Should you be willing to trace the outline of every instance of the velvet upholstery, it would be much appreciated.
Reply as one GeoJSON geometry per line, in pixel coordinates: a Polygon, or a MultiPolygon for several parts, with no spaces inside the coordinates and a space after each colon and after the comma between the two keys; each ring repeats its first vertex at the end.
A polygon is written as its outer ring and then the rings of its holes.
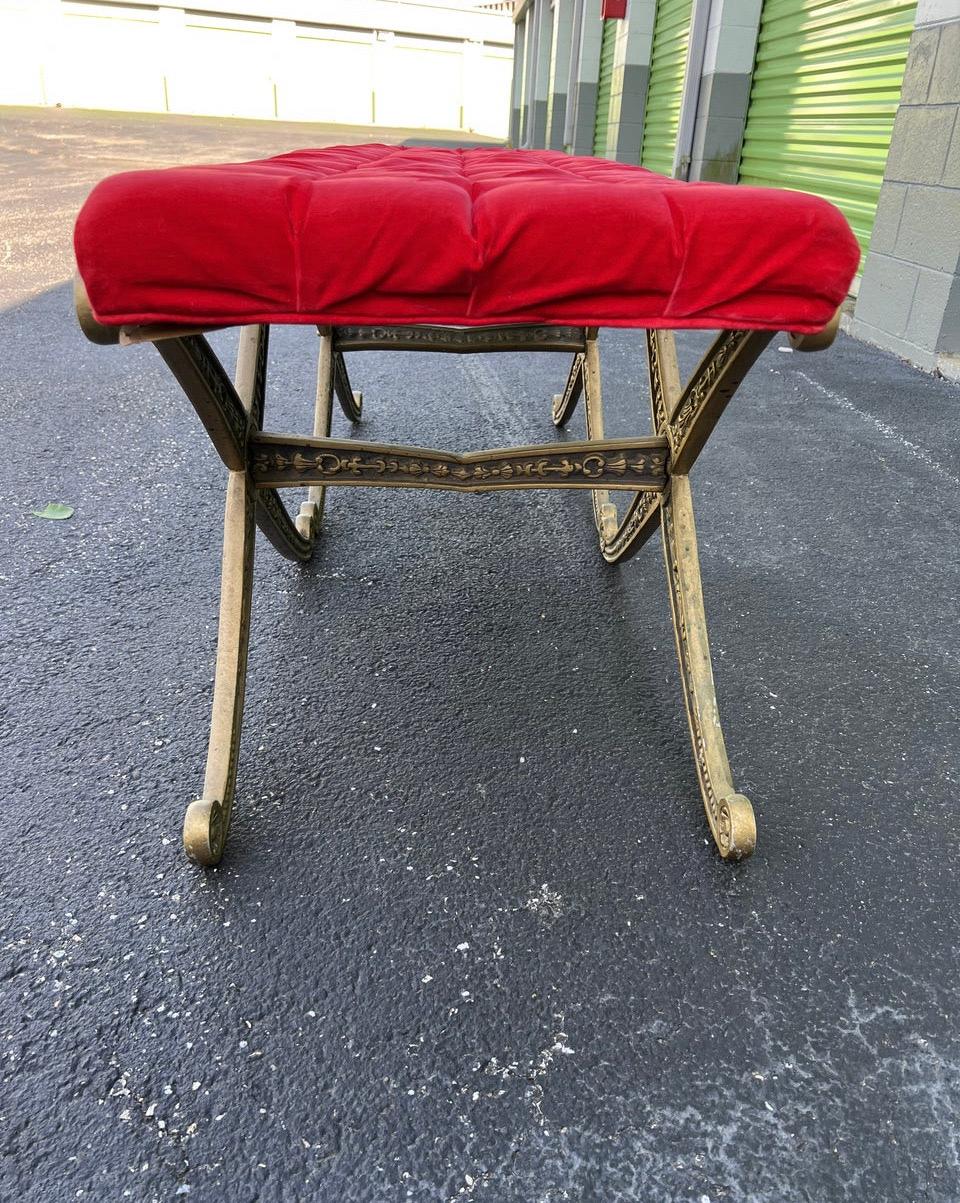
{"type": "Polygon", "coordinates": [[[298,151],[255,162],[128,172],[107,178],[93,189],[77,220],[74,240],[78,264],[95,316],[104,324],[168,323],[209,325],[266,322],[338,324],[451,324],[544,323],[600,326],[765,328],[809,332],[823,327],[845,296],[859,262],[859,246],[839,210],[819,197],[788,191],[668,179],[639,167],[546,151],[468,150],[363,145],[298,151]]]}

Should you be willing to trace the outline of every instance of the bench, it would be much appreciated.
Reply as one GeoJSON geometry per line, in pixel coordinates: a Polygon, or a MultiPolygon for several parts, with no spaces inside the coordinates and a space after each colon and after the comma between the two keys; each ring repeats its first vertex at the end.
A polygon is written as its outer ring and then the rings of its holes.
{"type": "Polygon", "coordinates": [[[757,831],[751,803],[734,786],[718,714],[702,593],[689,473],[726,405],[775,332],[786,331],[800,352],[830,346],[859,258],[858,245],[841,213],[823,199],[796,192],[671,180],[634,166],[543,151],[457,150],[364,145],[299,151],[255,162],[121,173],[98,184],[75,224],[76,306],[81,328],[96,344],[153,344],[195,408],[228,472],[213,712],[202,795],[186,809],[183,844],[192,860],[211,866],[222,858],[233,806],[244,695],[256,525],[284,557],[309,560],[318,537],[328,487],[409,487],[474,492],[499,489],[568,488],[590,491],[601,556],[612,565],[626,560],[660,529],[690,735],[707,821],[720,856],[736,860],[753,852],[757,831]],[[361,421],[362,395],[351,386],[346,359],[352,351],[378,349],[461,353],[562,351],[571,355],[570,371],[551,408],[554,426],[566,427],[582,397],[586,438],[465,454],[331,436],[334,399],[351,425],[361,421]],[[264,410],[269,329],[274,322],[316,325],[320,337],[315,410],[310,435],[266,431],[264,410]],[[598,331],[602,327],[644,328],[650,381],[651,431],[623,440],[604,437],[598,331]],[[688,381],[680,380],[673,333],[677,328],[720,331],[688,381]],[[203,335],[228,326],[242,326],[235,376],[231,379],[203,335]],[[281,490],[307,489],[295,518],[286,510],[281,490]]]}

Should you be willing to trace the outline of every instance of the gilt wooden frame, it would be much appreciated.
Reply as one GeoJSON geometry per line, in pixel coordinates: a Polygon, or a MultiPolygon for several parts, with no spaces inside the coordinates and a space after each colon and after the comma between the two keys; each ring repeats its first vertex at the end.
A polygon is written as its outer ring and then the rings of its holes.
{"type": "MultiPolygon", "coordinates": [[[[255,524],[281,554],[293,560],[309,560],[319,535],[327,487],[406,487],[478,492],[501,489],[566,488],[590,490],[601,555],[612,565],[632,557],[658,527],[662,532],[669,596],[695,765],[708,824],[720,856],[734,861],[750,855],[756,844],[756,825],[751,802],[735,789],[720,724],[705,617],[689,473],[726,405],[773,335],[771,331],[721,330],[685,385],[680,381],[673,332],[650,329],[646,338],[653,432],[630,439],[605,438],[597,329],[546,325],[467,328],[428,326],[321,326],[313,430],[309,436],[263,431],[269,326],[242,328],[235,377],[231,381],[200,329],[157,326],[110,328],[95,321],[80,283],[75,296],[79,323],[92,342],[153,343],[196,410],[228,472],[217,659],[210,735],[202,797],[188,805],[184,825],[186,854],[202,865],[214,865],[222,858],[233,806],[243,705],[252,588],[255,524]],[[345,357],[352,350],[387,350],[458,352],[561,351],[574,353],[564,390],[553,397],[552,419],[563,428],[584,399],[586,439],[466,454],[330,437],[334,397],[351,424],[361,420],[362,395],[351,388],[345,357]],[[290,517],[278,490],[305,487],[308,493],[295,519],[290,517]],[[631,493],[622,516],[610,495],[631,493]]],[[[840,314],[818,334],[790,336],[796,350],[820,350],[834,341],[840,314]]]]}

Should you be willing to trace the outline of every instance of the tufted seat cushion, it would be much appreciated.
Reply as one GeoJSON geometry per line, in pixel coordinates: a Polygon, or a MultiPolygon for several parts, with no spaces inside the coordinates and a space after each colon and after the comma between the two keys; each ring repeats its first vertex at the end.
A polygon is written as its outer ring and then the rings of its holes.
{"type": "Polygon", "coordinates": [[[255,162],[122,173],[97,184],[79,215],[75,232],[76,259],[95,315],[104,324],[172,323],[205,325],[268,322],[339,324],[448,324],[547,323],[604,326],[764,328],[808,332],[822,328],[844,298],[859,261],[859,247],[840,211],[822,199],[798,192],[672,180],[641,168],[545,151],[427,149],[362,145],[303,150],[255,162]]]}

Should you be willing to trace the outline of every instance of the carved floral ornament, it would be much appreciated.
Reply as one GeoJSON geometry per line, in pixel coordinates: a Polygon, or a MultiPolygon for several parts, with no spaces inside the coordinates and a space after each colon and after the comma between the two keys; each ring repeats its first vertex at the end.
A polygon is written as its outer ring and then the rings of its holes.
{"type": "Polygon", "coordinates": [[[352,453],[344,454],[334,450],[286,452],[276,450],[256,452],[253,459],[255,473],[269,478],[275,473],[319,474],[331,478],[342,476],[401,479],[407,476],[424,484],[431,478],[441,483],[488,481],[543,480],[554,477],[600,480],[613,476],[624,478],[636,477],[638,482],[664,476],[666,456],[661,450],[648,453],[615,451],[607,456],[598,452],[570,455],[559,454],[535,456],[524,459],[493,458],[483,462],[446,462],[425,457],[352,453]]]}
{"type": "Polygon", "coordinates": [[[685,436],[701,408],[710,398],[717,380],[726,367],[728,362],[753,332],[746,330],[725,331],[712,350],[710,359],[701,372],[696,376],[671,423],[674,442],[679,443],[685,436]]]}
{"type": "Polygon", "coordinates": [[[611,539],[602,539],[602,550],[607,556],[617,557],[627,548],[640,529],[644,527],[660,504],[660,495],[655,493],[646,493],[640,496],[611,539]]]}
{"type": "Polygon", "coordinates": [[[666,429],[675,448],[683,441],[704,405],[711,399],[719,377],[725,372],[729,362],[754,332],[747,330],[728,330],[721,332],[710,351],[709,358],[702,364],[686,387],[672,419],[667,419],[661,363],[656,331],[651,330],[646,333],[651,379],[651,390],[655,425],[658,430],[666,429]]]}
{"type": "Polygon", "coordinates": [[[422,344],[427,350],[431,347],[467,347],[474,344],[483,346],[500,345],[510,347],[518,342],[541,345],[583,343],[583,328],[560,326],[488,326],[484,327],[410,326],[396,326],[340,326],[336,328],[335,337],[338,346],[348,347],[354,343],[373,343],[388,347],[393,344],[422,344]]]}

